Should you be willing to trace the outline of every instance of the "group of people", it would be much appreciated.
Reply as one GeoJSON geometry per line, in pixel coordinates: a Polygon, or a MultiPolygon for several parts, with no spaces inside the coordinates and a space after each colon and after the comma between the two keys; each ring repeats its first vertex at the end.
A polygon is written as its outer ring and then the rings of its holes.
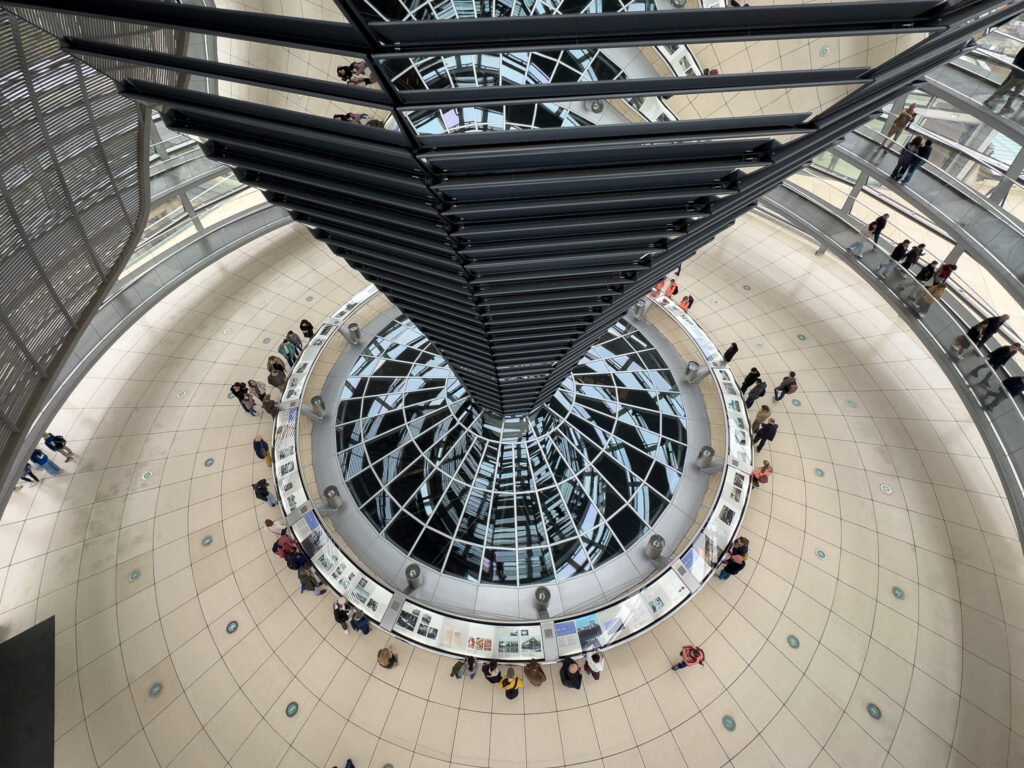
{"type": "MultiPolygon", "coordinates": [[[[1021,350],[1021,344],[1014,342],[1004,345],[986,353],[985,346],[1010,318],[1007,314],[983,319],[955,339],[951,349],[953,356],[959,360],[964,359],[971,350],[983,358],[976,367],[964,374],[968,380],[981,373],[986,373],[976,384],[988,388],[993,377],[1021,350]]],[[[1024,392],[1024,376],[1010,376],[1003,379],[1000,388],[985,392],[979,396],[982,407],[990,411],[1006,397],[1015,397],[1024,392]]]]}
{"type": "MultiPolygon", "coordinates": [[[[40,448],[36,448],[32,452],[23,469],[21,479],[29,484],[40,483],[40,478],[33,472],[33,467],[41,469],[51,476],[62,475],[62,471],[53,458],[40,448]]],[[[52,451],[65,457],[65,463],[72,461],[75,456],[72,450],[68,447],[66,439],[62,436],[46,432],[43,436],[43,444],[52,451]]]]}
{"type": "MultiPolygon", "coordinates": [[[[666,278],[660,282],[649,292],[648,297],[654,299],[665,297],[672,300],[679,294],[679,287],[676,280],[666,278]]],[[[685,312],[689,312],[694,303],[694,297],[691,295],[683,295],[679,301],[679,305],[685,312]]]]}
{"type": "Polygon", "coordinates": [[[348,85],[353,86],[367,86],[376,82],[376,78],[364,60],[357,60],[345,65],[339,65],[337,68],[337,76],[348,85]]]}
{"type": "MultiPolygon", "coordinates": [[[[926,139],[920,136],[914,136],[907,141],[900,151],[895,168],[890,175],[893,180],[904,185],[908,183],[915,172],[931,155],[933,144],[932,139],[926,139]]],[[[888,131],[882,148],[888,148],[892,142],[897,142],[903,132],[917,116],[917,105],[912,103],[908,106],[904,107],[894,119],[888,131]]]]}

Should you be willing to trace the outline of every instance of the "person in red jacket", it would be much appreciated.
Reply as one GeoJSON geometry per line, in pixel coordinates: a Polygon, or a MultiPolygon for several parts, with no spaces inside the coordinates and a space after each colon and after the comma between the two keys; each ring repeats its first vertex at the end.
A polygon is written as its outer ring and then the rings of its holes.
{"type": "Polygon", "coordinates": [[[688,667],[698,665],[703,665],[705,655],[702,649],[692,644],[688,644],[681,647],[680,655],[682,660],[678,663],[672,666],[672,670],[679,670],[688,667]]]}

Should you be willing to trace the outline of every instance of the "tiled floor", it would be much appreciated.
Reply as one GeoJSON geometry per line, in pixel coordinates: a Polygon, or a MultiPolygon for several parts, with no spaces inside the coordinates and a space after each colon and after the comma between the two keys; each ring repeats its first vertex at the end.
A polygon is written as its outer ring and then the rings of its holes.
{"type": "Polygon", "coordinates": [[[117,344],[73,395],[53,426],[81,456],[65,475],[16,492],[0,523],[0,631],[6,636],[54,613],[58,629],[56,748],[60,768],[330,767],[351,757],[358,768],[464,766],[747,767],[783,766],[965,767],[1024,766],[1024,559],[983,443],[957,397],[911,333],[857,276],[788,233],[749,216],[685,267],[683,290],[698,297],[693,313],[723,344],[739,341],[738,370],[756,365],[774,380],[794,368],[801,390],[776,409],[781,433],[767,453],[777,470],[769,485],[755,491],[745,526],[753,559],[740,577],[713,583],[657,630],[609,653],[606,673],[577,692],[547,683],[511,702],[482,679],[453,681],[448,661],[392,640],[401,664],[388,672],[374,665],[384,634],[345,635],[334,625],[327,597],[299,596],[295,576],[272,556],[249,485],[267,470],[250,452],[253,434],[271,423],[248,416],[226,395],[229,382],[261,373],[270,344],[305,316],[316,322],[363,283],[297,226],[268,237],[208,268],[152,311],[117,344]],[[708,666],[674,673],[668,667],[686,639],[706,648],[708,666]]]}

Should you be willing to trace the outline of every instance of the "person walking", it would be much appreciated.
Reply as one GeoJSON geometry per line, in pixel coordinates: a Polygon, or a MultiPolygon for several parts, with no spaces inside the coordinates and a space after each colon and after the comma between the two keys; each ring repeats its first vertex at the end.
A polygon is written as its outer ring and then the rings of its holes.
{"type": "Polygon", "coordinates": [[[877,246],[879,239],[881,233],[885,227],[889,218],[889,214],[887,213],[880,216],[873,222],[874,226],[874,230],[873,241],[877,246]]]}
{"type": "Polygon", "coordinates": [[[584,667],[584,672],[591,676],[596,681],[600,679],[600,675],[604,668],[604,659],[598,651],[595,651],[585,658],[584,667]]]}
{"type": "Polygon", "coordinates": [[[747,389],[755,383],[760,377],[760,372],[756,367],[752,367],[741,383],[740,388],[741,393],[745,394],[747,389]]]}
{"type": "Polygon", "coordinates": [[[341,626],[342,630],[345,634],[349,634],[349,628],[348,624],[350,619],[349,609],[349,605],[344,597],[339,597],[333,604],[332,608],[335,621],[341,626]]]}
{"type": "Polygon", "coordinates": [[[325,594],[327,590],[310,564],[298,570],[298,577],[300,584],[300,594],[305,591],[311,591],[317,596],[325,594]]]}
{"type": "Polygon", "coordinates": [[[365,615],[363,611],[356,609],[354,613],[352,614],[351,623],[352,628],[363,633],[364,635],[368,635],[370,632],[370,625],[369,618],[365,615]]]}
{"type": "Polygon", "coordinates": [[[296,351],[300,353],[303,349],[303,345],[301,337],[293,330],[289,330],[286,335],[286,340],[292,344],[296,351]]]}
{"type": "Polygon", "coordinates": [[[891,178],[898,183],[909,168],[912,161],[921,145],[922,140],[920,136],[913,136],[902,148],[898,156],[896,165],[890,175],[891,178]]]}
{"type": "Polygon", "coordinates": [[[936,272],[938,265],[938,261],[933,260],[919,271],[915,277],[919,281],[925,283],[932,279],[936,272]]]}
{"type": "Polygon", "coordinates": [[[65,463],[71,461],[74,457],[74,453],[67,446],[67,442],[63,436],[45,432],[43,438],[45,446],[54,452],[59,453],[65,457],[65,463]]]}
{"type": "Polygon", "coordinates": [[[958,336],[955,342],[954,348],[957,354],[962,358],[969,346],[969,342],[973,342],[980,350],[997,333],[1004,323],[1008,321],[1009,315],[1004,314],[983,319],[969,329],[965,335],[958,336]]]}
{"type": "Polygon", "coordinates": [[[753,437],[754,441],[759,441],[756,447],[756,452],[760,452],[764,447],[765,443],[773,441],[777,433],[778,426],[773,418],[768,418],[766,422],[761,425],[753,437]]]}
{"type": "Polygon", "coordinates": [[[280,409],[277,402],[272,399],[268,393],[262,397],[260,402],[263,409],[271,418],[275,418],[280,411],[280,409]]]}
{"type": "Polygon", "coordinates": [[[266,479],[260,479],[251,486],[257,499],[261,500],[266,504],[271,507],[277,506],[277,499],[269,489],[268,483],[266,479]]]}
{"type": "Polygon", "coordinates": [[[679,288],[676,279],[671,279],[668,285],[664,290],[664,294],[667,298],[671,299],[679,292],[679,288]]]}
{"type": "Polygon", "coordinates": [[[561,681],[564,686],[578,690],[582,687],[582,674],[576,661],[571,658],[564,658],[560,669],[559,676],[561,681]]]}
{"type": "Polygon", "coordinates": [[[945,262],[937,270],[933,279],[933,285],[943,285],[947,283],[952,274],[957,268],[956,264],[945,262]]]}
{"type": "Polygon", "coordinates": [[[927,139],[922,146],[917,149],[916,153],[910,160],[909,166],[900,184],[906,186],[917,169],[929,158],[933,147],[933,143],[931,139],[927,139]]]}
{"type": "Polygon", "coordinates": [[[483,667],[483,675],[486,680],[492,684],[496,684],[501,681],[502,676],[496,660],[489,660],[483,667]]]}
{"type": "Polygon", "coordinates": [[[874,235],[875,225],[874,221],[864,225],[859,232],[859,237],[846,248],[847,252],[855,255],[859,258],[863,258],[863,253],[865,245],[870,242],[874,235]]]}
{"type": "Polygon", "coordinates": [[[751,478],[754,486],[757,487],[767,482],[773,472],[773,467],[766,459],[760,467],[754,469],[751,474],[751,478]]]}
{"type": "Polygon", "coordinates": [[[30,463],[26,463],[23,469],[23,473],[21,479],[31,483],[40,483],[40,478],[33,473],[30,463]]]}
{"type": "Polygon", "coordinates": [[[921,243],[909,250],[906,256],[903,260],[902,265],[908,271],[912,269],[923,255],[924,255],[926,248],[925,244],[921,243]]]}
{"type": "Polygon", "coordinates": [[[786,394],[793,394],[798,390],[795,372],[790,371],[788,375],[784,377],[778,386],[774,389],[773,394],[775,402],[779,402],[784,398],[786,394]]]}
{"type": "Polygon", "coordinates": [[[911,104],[902,109],[900,113],[896,116],[886,135],[886,138],[883,144],[883,149],[888,148],[892,142],[898,142],[902,133],[913,120],[916,116],[917,104],[911,104]]]}
{"type": "Polygon", "coordinates": [[[306,319],[302,319],[299,324],[301,332],[306,339],[312,339],[315,334],[315,330],[312,324],[306,319]]]}
{"type": "Polygon", "coordinates": [[[508,700],[513,700],[518,697],[520,689],[523,687],[523,680],[515,672],[514,668],[510,666],[507,670],[505,676],[501,679],[500,684],[501,688],[505,691],[505,695],[508,700]]]}
{"type": "Polygon", "coordinates": [[[761,379],[757,378],[754,383],[748,394],[745,402],[745,406],[747,409],[751,408],[755,401],[766,394],[767,390],[765,382],[761,379]]]}
{"type": "Polygon", "coordinates": [[[969,372],[965,374],[966,379],[972,377],[985,369],[987,364],[991,369],[986,374],[977,384],[984,385],[990,380],[994,373],[998,372],[1007,362],[1017,354],[1021,347],[1019,343],[1014,342],[1008,345],[1005,345],[994,350],[985,358],[983,362],[969,372]]]}
{"type": "Polygon", "coordinates": [[[387,646],[385,646],[378,651],[377,660],[378,665],[386,669],[391,669],[398,663],[398,659],[395,653],[387,646]]]}
{"type": "Polygon", "coordinates": [[[271,453],[269,449],[269,444],[263,439],[261,435],[257,434],[254,438],[253,443],[253,448],[254,452],[258,458],[264,460],[267,466],[271,466],[272,462],[271,453]]]}
{"type": "Polygon", "coordinates": [[[885,278],[894,266],[906,257],[910,243],[910,239],[905,239],[894,248],[890,255],[890,259],[882,264],[878,269],[878,273],[881,277],[885,278]]]}
{"type": "Polygon", "coordinates": [[[524,677],[534,686],[539,686],[546,682],[546,675],[541,664],[535,659],[531,659],[524,668],[524,677]]]}
{"type": "Polygon", "coordinates": [[[734,342],[729,345],[729,346],[723,354],[723,361],[729,364],[738,351],[738,345],[734,342]]]}
{"type": "Polygon", "coordinates": [[[681,661],[671,666],[673,670],[679,670],[698,665],[704,666],[705,654],[700,647],[691,644],[687,644],[682,646],[680,653],[681,661]]]}
{"type": "Polygon", "coordinates": [[[1024,88],[1024,74],[1017,71],[1024,69],[1024,46],[1017,53],[1012,61],[1012,65],[1006,77],[991,95],[985,99],[984,104],[991,109],[995,110],[995,102],[1004,94],[1010,94],[999,112],[1006,114],[1011,111],[1015,97],[1019,96],[1024,88]]]}
{"type": "Polygon", "coordinates": [[[982,406],[986,410],[991,410],[1000,402],[1007,397],[1013,398],[1024,392],[1024,376],[1014,376],[1003,379],[1002,384],[1000,388],[986,394],[979,398],[982,406]]]}
{"type": "Polygon", "coordinates": [[[771,413],[770,407],[767,405],[762,405],[756,415],[750,427],[752,436],[757,432],[763,423],[767,421],[771,413]]]}
{"type": "Polygon", "coordinates": [[[30,457],[30,461],[43,469],[52,476],[56,476],[61,474],[61,469],[53,462],[49,458],[41,449],[34,449],[30,457]]]}

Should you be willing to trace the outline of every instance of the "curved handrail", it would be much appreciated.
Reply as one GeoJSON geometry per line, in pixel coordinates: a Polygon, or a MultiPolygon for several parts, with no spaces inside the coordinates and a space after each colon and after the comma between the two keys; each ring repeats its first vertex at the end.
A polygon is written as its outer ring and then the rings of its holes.
{"type": "Polygon", "coordinates": [[[653,300],[702,350],[726,414],[726,458],[717,495],[689,545],[661,571],[622,598],[586,613],[536,621],[484,622],[436,610],[380,583],[343,550],[325,528],[321,503],[308,493],[298,454],[298,424],[315,365],[329,341],[345,327],[352,316],[379,295],[375,286],[369,286],[329,317],[306,346],[290,375],[274,426],[273,473],[288,526],[326,583],[365,613],[383,630],[445,655],[486,655],[509,663],[535,659],[549,662],[595,647],[612,647],[647,631],[674,613],[708,580],[741,526],[750,491],[751,451],[749,424],[736,380],[709,337],[691,316],[665,298],[653,300]],[[502,638],[515,636],[514,651],[510,639],[502,651],[502,638]],[[590,629],[595,623],[599,632],[591,638],[590,629]],[[579,636],[582,627],[588,632],[586,641],[579,636]],[[425,635],[419,628],[430,627],[425,635]]]}

